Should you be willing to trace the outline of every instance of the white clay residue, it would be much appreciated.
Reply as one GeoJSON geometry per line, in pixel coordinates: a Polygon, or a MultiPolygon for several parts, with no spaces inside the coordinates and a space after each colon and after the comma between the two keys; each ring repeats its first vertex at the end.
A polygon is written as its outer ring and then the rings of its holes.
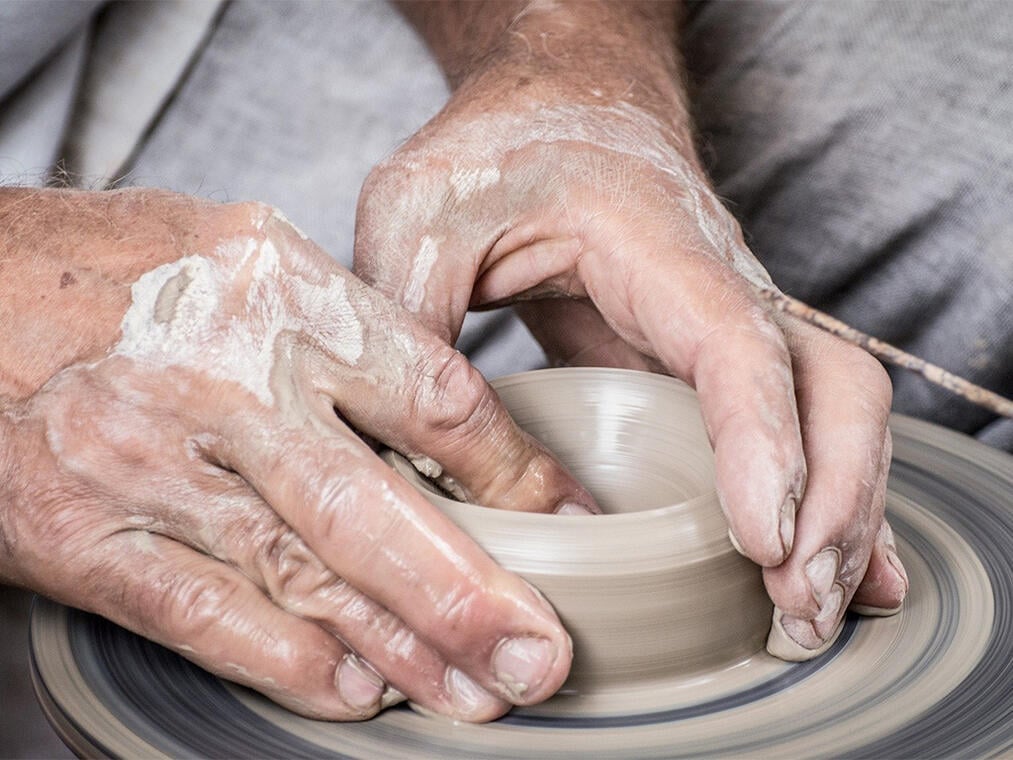
{"type": "Polygon", "coordinates": [[[410,460],[414,468],[422,475],[431,479],[437,478],[443,473],[443,469],[441,465],[431,458],[426,456],[419,456],[410,460]]]}
{"type": "Polygon", "coordinates": [[[290,228],[303,240],[309,240],[308,236],[298,227],[288,219],[286,215],[278,208],[265,204],[260,204],[254,212],[251,220],[256,229],[263,229],[263,226],[272,220],[282,223],[290,228]]]}
{"type": "Polygon", "coordinates": [[[413,313],[418,313],[426,293],[426,284],[433,266],[437,259],[439,252],[436,241],[428,235],[423,237],[419,249],[414,258],[402,298],[403,306],[413,313]]]}
{"type": "Polygon", "coordinates": [[[238,237],[222,243],[212,256],[191,255],[161,266],[141,276],[132,286],[132,302],[121,323],[122,336],[113,353],[158,366],[191,368],[217,380],[236,382],[268,406],[274,402],[270,384],[276,341],[286,331],[306,333],[341,361],[353,366],[363,353],[363,331],[347,295],[345,278],[334,272],[323,285],[311,283],[286,271],[274,243],[250,237],[238,237]],[[248,272],[244,304],[235,297],[241,293],[248,272]]]}
{"type": "Polygon", "coordinates": [[[468,169],[458,168],[453,171],[450,178],[451,185],[459,200],[464,200],[476,193],[500,181],[500,171],[494,167],[486,168],[468,169]]]}
{"type": "MultiPolygon", "coordinates": [[[[672,201],[680,203],[693,218],[707,242],[732,268],[754,285],[766,288],[771,286],[770,276],[739,239],[736,222],[676,146],[664,138],[672,129],[650,114],[626,102],[610,105],[574,105],[540,109],[536,114],[517,114],[513,119],[501,113],[475,118],[471,125],[471,132],[483,135],[484,139],[461,144],[455,137],[432,140],[422,149],[397,153],[392,162],[404,167],[425,166],[431,155],[456,155],[457,163],[451,175],[451,185],[458,198],[462,199],[499,180],[499,172],[484,167],[497,166],[506,154],[537,143],[579,142],[646,161],[673,179],[682,192],[672,201]]],[[[420,206],[418,210],[431,215],[440,207],[427,197],[428,207],[420,206]]]]}

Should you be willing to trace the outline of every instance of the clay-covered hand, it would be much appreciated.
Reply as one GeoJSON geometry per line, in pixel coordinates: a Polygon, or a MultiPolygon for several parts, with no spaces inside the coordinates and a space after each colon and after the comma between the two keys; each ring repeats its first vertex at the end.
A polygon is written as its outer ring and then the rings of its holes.
{"type": "MultiPolygon", "coordinates": [[[[371,174],[360,197],[355,259],[356,273],[414,313],[434,332],[453,342],[467,309],[514,303],[551,358],[569,364],[594,364],[669,372],[696,387],[716,457],[718,493],[737,548],[765,568],[765,583],[777,608],[769,649],[780,656],[798,660],[812,656],[833,641],[849,604],[882,613],[900,606],[908,585],[883,514],[890,449],[887,419],[891,396],[888,377],[876,361],[857,348],[775,314],[760,293],[776,292],[765,270],[748,250],[738,225],[712,192],[696,160],[684,107],[665,65],[644,63],[639,80],[622,80],[571,69],[587,45],[572,36],[598,4],[536,6],[511,21],[505,43],[458,77],[457,88],[446,108],[371,174]]],[[[599,28],[619,28],[615,18],[599,28]]]]}
{"type": "Polygon", "coordinates": [[[572,502],[594,507],[588,495],[543,449],[515,427],[480,375],[464,359],[405,312],[354,278],[270,208],[257,204],[217,205],[155,191],[85,193],[0,189],[0,283],[0,580],[23,585],[65,603],[99,613],[305,715],[341,720],[366,718],[403,695],[429,710],[468,720],[485,720],[551,695],[567,677],[570,641],[550,606],[521,579],[505,571],[385,465],[355,431],[387,443],[433,471],[439,467],[475,498],[500,507],[549,511],[572,502]]]}

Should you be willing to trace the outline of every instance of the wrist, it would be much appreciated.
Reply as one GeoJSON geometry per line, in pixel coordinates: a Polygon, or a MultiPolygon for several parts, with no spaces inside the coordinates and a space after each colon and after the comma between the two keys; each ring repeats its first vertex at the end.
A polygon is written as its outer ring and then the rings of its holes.
{"type": "Polygon", "coordinates": [[[494,111],[508,102],[513,106],[534,108],[557,104],[592,106],[622,105],[642,109],[665,123],[681,141],[688,143],[691,133],[682,80],[682,69],[676,52],[677,8],[671,3],[608,2],[604,0],[554,3],[514,2],[448,4],[412,3],[403,9],[426,39],[443,68],[454,94],[449,109],[459,108],[461,104],[494,111]]]}

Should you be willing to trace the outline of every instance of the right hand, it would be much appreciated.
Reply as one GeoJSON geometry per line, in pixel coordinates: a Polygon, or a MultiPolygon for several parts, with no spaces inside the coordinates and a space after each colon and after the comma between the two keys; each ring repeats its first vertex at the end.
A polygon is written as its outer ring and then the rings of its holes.
{"type": "Polygon", "coordinates": [[[515,704],[532,704],[553,694],[568,675],[571,642],[549,604],[523,580],[504,570],[376,457],[356,430],[413,457],[434,460],[474,499],[502,508],[551,511],[572,502],[595,508],[590,496],[542,447],[516,428],[484,380],[462,355],[425,330],[417,320],[342,269],[275,211],[259,204],[216,205],[161,192],[74,193],[0,189],[0,232],[9,253],[0,266],[0,476],[0,580],[24,585],[64,603],[103,615],[184,655],[217,675],[248,685],[303,715],[336,720],[364,719],[403,696],[430,710],[470,721],[494,719],[515,704]]]}
{"type": "Polygon", "coordinates": [[[416,314],[433,332],[454,341],[468,309],[515,303],[550,357],[564,364],[650,369],[679,377],[697,389],[703,421],[714,449],[717,493],[738,550],[764,568],[764,583],[776,608],[767,650],[784,659],[808,660],[828,648],[839,635],[848,605],[867,614],[893,614],[901,604],[909,584],[884,516],[891,443],[887,423],[892,389],[883,367],[867,353],[811,326],[786,320],[759,293],[778,293],[764,269],[748,249],[739,226],[706,183],[688,136],[677,130],[678,108],[663,118],[620,97],[607,105],[589,103],[583,88],[531,72],[523,61],[490,68],[460,87],[445,109],[373,171],[363,188],[357,222],[355,271],[366,281],[416,314]],[[530,72],[528,85],[512,84],[530,72]]]}

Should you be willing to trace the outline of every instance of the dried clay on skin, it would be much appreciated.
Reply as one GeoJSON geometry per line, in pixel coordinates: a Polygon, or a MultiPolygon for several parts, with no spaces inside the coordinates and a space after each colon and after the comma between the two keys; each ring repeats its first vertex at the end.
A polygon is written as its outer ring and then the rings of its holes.
{"type": "Polygon", "coordinates": [[[347,296],[345,279],[333,273],[324,285],[316,285],[287,272],[272,240],[259,240],[253,237],[239,237],[222,243],[212,256],[191,255],[161,266],[142,275],[132,286],[132,302],[121,323],[122,336],[112,353],[156,366],[189,368],[218,380],[238,383],[268,407],[275,404],[270,381],[278,337],[288,331],[298,332],[313,328],[314,335],[345,364],[354,365],[363,353],[362,327],[347,296]],[[245,271],[249,271],[244,315],[236,315],[228,306],[245,271]]]}
{"type": "MultiPolygon", "coordinates": [[[[627,103],[607,106],[591,105],[558,106],[539,110],[535,116],[528,114],[479,116],[471,121],[468,132],[482,135],[483,139],[463,143],[456,139],[438,137],[429,141],[424,149],[401,151],[389,163],[407,169],[425,166],[431,156],[455,156],[456,163],[451,175],[451,184],[459,200],[469,198],[501,179],[495,168],[507,154],[537,143],[578,142],[645,161],[674,180],[684,193],[675,200],[683,203],[709,244],[736,272],[758,287],[770,289],[772,284],[766,271],[740,241],[734,219],[722,206],[714,194],[675,146],[662,137],[670,130],[659,119],[627,103]]],[[[420,210],[431,217],[443,204],[422,205],[420,210]]]]}
{"type": "Polygon", "coordinates": [[[410,312],[417,313],[421,307],[425,297],[427,280],[439,254],[439,250],[436,241],[427,234],[422,239],[419,249],[415,255],[407,283],[402,296],[402,303],[410,312]]]}

